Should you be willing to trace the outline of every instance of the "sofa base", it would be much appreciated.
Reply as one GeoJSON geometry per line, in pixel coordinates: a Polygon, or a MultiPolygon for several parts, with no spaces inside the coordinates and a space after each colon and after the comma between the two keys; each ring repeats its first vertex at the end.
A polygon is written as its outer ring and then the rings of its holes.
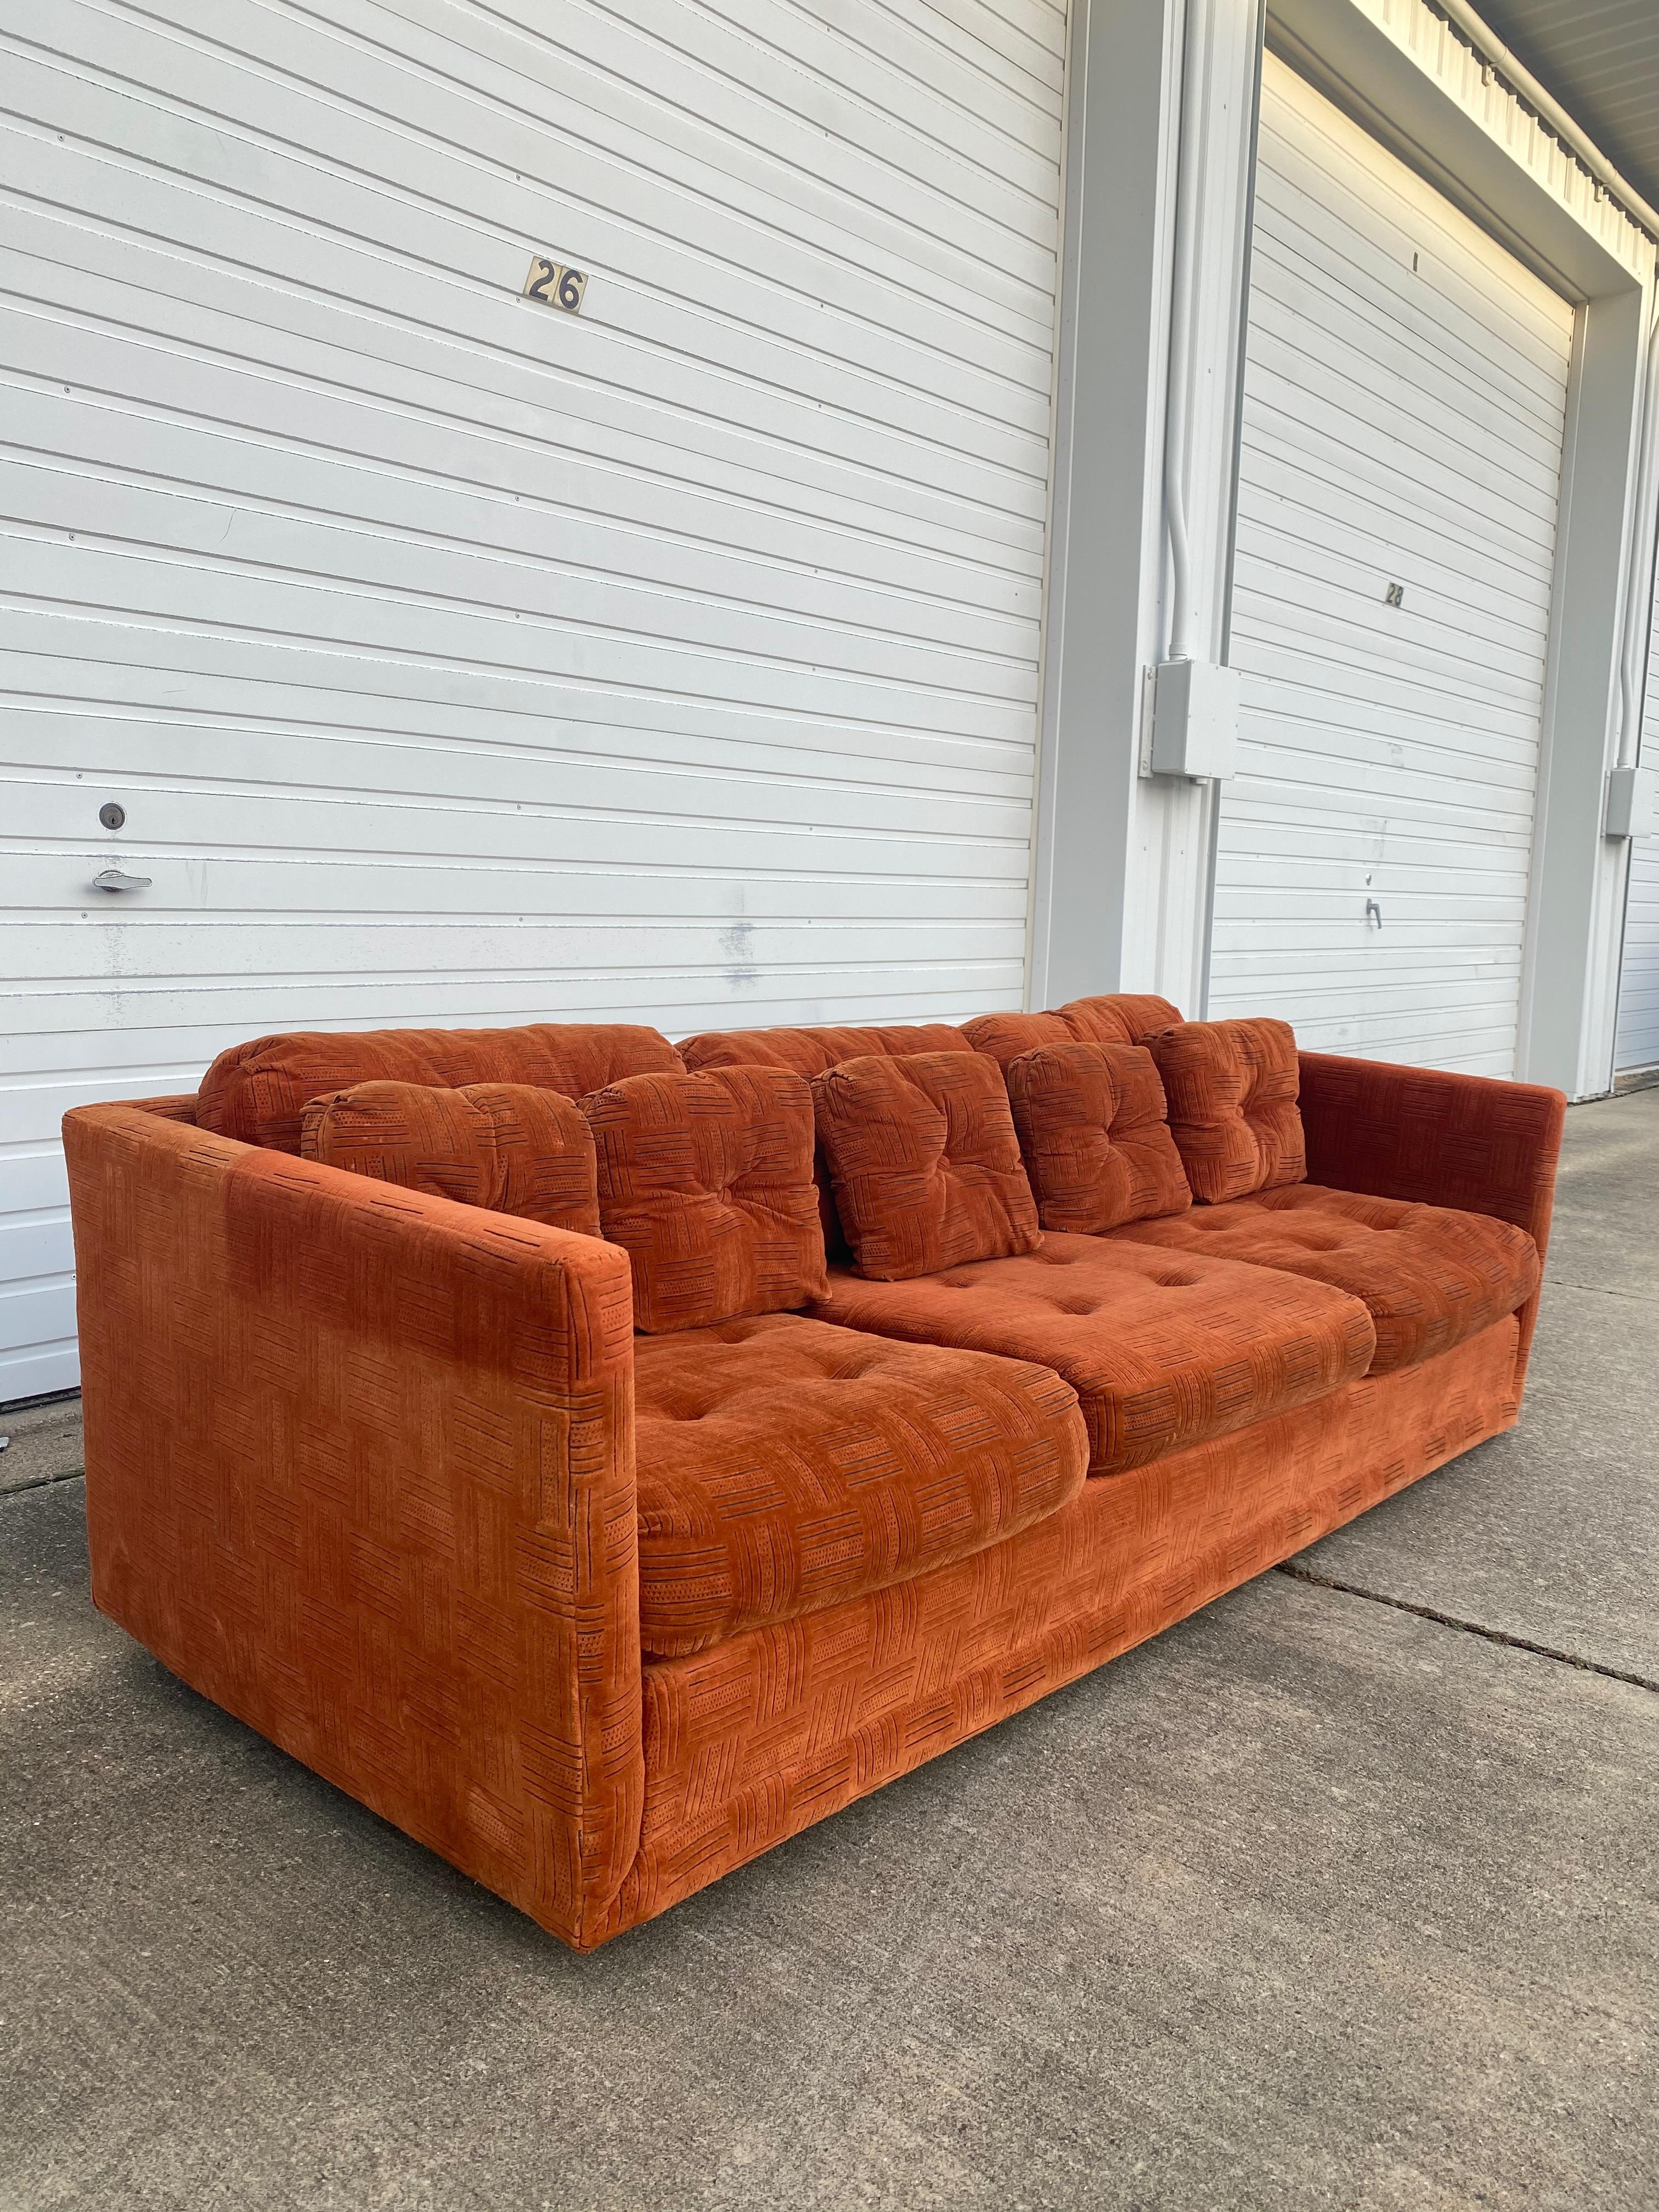
{"type": "Polygon", "coordinates": [[[594,1921],[592,1948],[654,1916],[786,1838],[1132,1648],[1516,1421],[1518,1326],[1512,1316],[1422,1366],[1358,1382],[1323,1401],[1121,1475],[1094,1479],[1066,1508],[991,1549],[922,1577],[645,1670],[646,1795],[641,1851],[612,1905],[594,1921]]]}

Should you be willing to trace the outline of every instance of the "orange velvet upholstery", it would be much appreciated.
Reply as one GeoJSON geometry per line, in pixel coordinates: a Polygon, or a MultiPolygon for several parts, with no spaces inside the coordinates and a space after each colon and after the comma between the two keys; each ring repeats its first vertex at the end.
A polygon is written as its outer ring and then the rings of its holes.
{"type": "Polygon", "coordinates": [[[786,1067],[811,1078],[846,1060],[870,1055],[907,1056],[917,1054],[972,1049],[961,1030],[949,1024],[924,1024],[768,1029],[705,1032],[682,1041],[678,1048],[686,1066],[694,1070],[761,1064],[786,1067]]]}
{"type": "Polygon", "coordinates": [[[1169,1255],[1115,1239],[1054,1234],[1028,1255],[961,1266],[920,1280],[876,1283],[832,1269],[829,1297],[815,1310],[822,1318],[908,1340],[958,1346],[1047,1364],[1074,1388],[1091,1431],[1091,1474],[1112,1474],[1256,1422],[1322,1395],[1366,1373],[1376,1345],[1372,1323],[1360,1302],[1323,1285],[1233,1262],[1169,1255]]]}
{"type": "Polygon", "coordinates": [[[589,1945],[636,1851],[643,1784],[628,1262],[609,1244],[241,1144],[126,1105],[76,1109],[64,1122],[79,1273],[88,1526],[95,1602],[194,1688],[577,1946],[589,1945]]]}
{"type": "Polygon", "coordinates": [[[1119,994],[1077,1000],[1057,1010],[1036,1013],[1006,1012],[977,1017],[963,1024],[962,1033],[975,1048],[995,1059],[1005,1069],[1013,1058],[1045,1044],[1080,1042],[1114,1044],[1139,1044],[1152,1033],[1181,1022],[1181,1012],[1170,1001],[1154,995],[1119,994]]]}
{"type": "Polygon", "coordinates": [[[1298,1410],[1167,1458],[1109,1483],[1091,1482],[1073,1503],[1006,1541],[911,1582],[733,1639],[702,1655],[649,1664],[645,1672],[646,1806],[639,1858],[610,1911],[607,1933],[659,1913],[793,1834],[1133,1647],[1515,1421],[1515,1323],[1509,1320],[1441,1358],[1401,1373],[1360,1382],[1298,1410]]]}
{"type": "Polygon", "coordinates": [[[534,1085],[575,1098],[626,1075],[681,1067],[675,1048],[655,1030],[640,1025],[558,1024],[493,1029],[291,1033],[263,1037],[219,1054],[204,1079],[197,1105],[199,1127],[246,1142],[299,1154],[304,1106],[314,1097],[373,1080],[391,1080],[434,1087],[459,1088],[482,1082],[534,1085]]]}
{"type": "Polygon", "coordinates": [[[452,1090],[391,1082],[369,1082],[311,1101],[303,1111],[301,1157],[394,1184],[595,1237],[600,1234],[595,1152],[587,1121],[576,1103],[553,1091],[526,1085],[478,1085],[452,1090]]]}
{"type": "Polygon", "coordinates": [[[1004,1072],[1011,1109],[1043,1230],[1096,1234],[1146,1217],[1173,1213],[1191,1206],[1191,1194],[1166,1118],[1164,1092],[1155,1064],[1144,1047],[1075,1042],[1041,1046],[1011,1060],[1004,1072]]]}
{"type": "Polygon", "coordinates": [[[1293,1032],[1283,1021],[1260,1019],[1181,1024],[1148,1038],[1165,1091],[1170,1125],[1194,1199],[1212,1203],[1300,1181],[1305,1175],[1304,1138],[1297,1105],[1298,1062],[1293,1032]]]}
{"type": "Polygon", "coordinates": [[[1169,1219],[1138,1221],[1115,1232],[1122,1240],[1170,1250],[1241,1261],[1329,1284],[1363,1301],[1370,1314],[1377,1340],[1370,1371],[1382,1373],[1437,1355],[1522,1307],[1538,1288],[1540,1269],[1535,1246],[1524,1230],[1489,1217],[1329,1189],[1305,1183],[1270,1190],[1169,1219]]]}
{"type": "Polygon", "coordinates": [[[899,1582],[984,1547],[1058,1509],[1083,1486],[1089,1443],[1073,1391],[1045,1367],[927,1346],[903,1345],[792,1316],[773,1316],[639,1342],[635,1353],[641,1641],[649,1653],[691,1653],[762,1622],[777,1621],[899,1582]]]}
{"type": "Polygon", "coordinates": [[[848,1060],[815,1079],[812,1087],[817,1132],[833,1180],[837,1212],[862,1273],[890,1280],[927,1274],[952,1265],[1031,1250],[1041,1235],[1003,1081],[997,1069],[980,1054],[964,1052],[888,1059],[868,1056],[848,1060]]]}
{"type": "Polygon", "coordinates": [[[826,1279],[823,1243],[812,1175],[813,1104],[805,1079],[781,1068],[758,1066],[694,1073],[642,1074],[611,1085],[580,1102],[596,1141],[602,1234],[629,1254],[633,1271],[635,1326],[649,1333],[703,1328],[733,1317],[799,1307],[822,1294],[826,1279]]]}

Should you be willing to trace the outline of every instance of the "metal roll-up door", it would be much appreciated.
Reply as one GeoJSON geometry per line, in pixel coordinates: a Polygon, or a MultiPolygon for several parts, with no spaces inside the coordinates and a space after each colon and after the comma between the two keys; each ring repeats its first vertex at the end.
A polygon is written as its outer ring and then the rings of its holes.
{"type": "MultiPolygon", "coordinates": [[[[1631,848],[1615,1039],[1614,1067],[1617,1077],[1659,1076],[1659,838],[1646,836],[1633,841],[1631,848]]],[[[1644,707],[1642,757],[1648,764],[1659,759],[1659,599],[1655,600],[1649,648],[1644,707]]]]}
{"type": "Polygon", "coordinates": [[[225,1043],[276,1029],[616,1017],[683,1032],[710,1024],[921,1018],[1019,1002],[1024,987],[1055,314],[1065,11],[1049,0],[641,0],[624,9],[525,0],[150,0],[142,11],[38,0],[8,52],[0,330],[8,447],[0,502],[0,765],[9,896],[0,1132],[0,1401],[74,1382],[74,1323],[58,1120],[77,1101],[185,1090],[225,1043]],[[536,254],[588,274],[578,313],[521,296],[536,254]],[[147,888],[92,890],[112,865],[147,888]]]}
{"type": "Polygon", "coordinates": [[[1276,1012],[1313,1048],[1500,1075],[1514,1073],[1574,310],[1449,202],[1287,68],[1270,58],[1263,88],[1231,656],[1243,675],[1242,771],[1225,791],[1219,828],[1210,1006],[1215,1015],[1276,1012]]]}

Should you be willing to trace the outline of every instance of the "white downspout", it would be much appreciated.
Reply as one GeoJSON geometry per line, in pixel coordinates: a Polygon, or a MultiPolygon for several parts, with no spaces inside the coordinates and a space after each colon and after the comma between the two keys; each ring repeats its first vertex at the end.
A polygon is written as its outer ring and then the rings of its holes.
{"type": "Polygon", "coordinates": [[[1649,526],[1659,498],[1659,269],[1656,265],[1655,307],[1648,337],[1643,392],[1630,567],[1626,603],[1623,645],[1619,671],[1620,726],[1615,765],[1622,769],[1634,768],[1639,753],[1644,710],[1644,678],[1652,608],[1654,550],[1649,526]]]}

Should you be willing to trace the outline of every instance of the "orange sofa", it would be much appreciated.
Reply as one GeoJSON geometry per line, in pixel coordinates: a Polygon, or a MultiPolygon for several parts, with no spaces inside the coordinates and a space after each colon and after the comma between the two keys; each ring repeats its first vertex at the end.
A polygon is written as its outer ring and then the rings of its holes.
{"type": "Polygon", "coordinates": [[[708,1033],[676,1048],[653,1030],[605,1024],[267,1038],[220,1056],[196,1097],[76,1109],[64,1120],[79,1273],[88,1518],[96,1603],[187,1682],[580,1949],[595,1948],[857,1797],[1109,1659],[1516,1420],[1565,1102],[1554,1091],[1295,1052],[1273,1025],[1217,1119],[1213,1035],[1160,1000],[1123,996],[927,1028],[708,1033]],[[932,1267],[961,1220],[909,1206],[892,1162],[916,1124],[968,1131],[951,1171],[1002,1244],[932,1267]],[[1159,1055],[1091,1107],[1111,1048],[1159,1055]],[[863,1273],[843,1243],[840,1208],[864,1209],[863,1273]],[[1093,1233],[1036,1223],[1082,1219],[1109,1182],[1115,1203],[1093,1233]],[[579,1187],[592,1131],[598,1197],[579,1187]],[[1185,1203],[1203,1180],[1243,1194],[1185,1203]]]}

